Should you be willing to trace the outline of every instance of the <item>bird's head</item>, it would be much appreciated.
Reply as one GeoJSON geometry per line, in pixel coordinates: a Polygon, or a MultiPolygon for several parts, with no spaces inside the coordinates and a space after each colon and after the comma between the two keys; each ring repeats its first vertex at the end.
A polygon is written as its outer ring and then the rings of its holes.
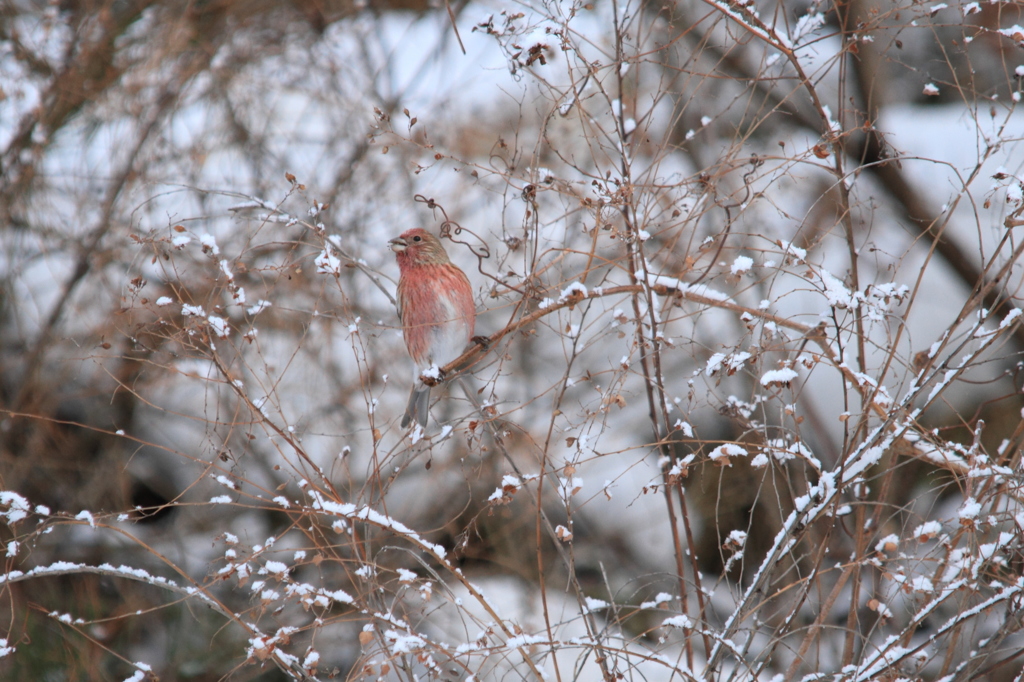
{"type": "Polygon", "coordinates": [[[414,265],[445,264],[451,261],[439,239],[432,234],[421,228],[414,228],[404,232],[397,238],[390,240],[390,248],[395,252],[399,264],[414,265]]]}

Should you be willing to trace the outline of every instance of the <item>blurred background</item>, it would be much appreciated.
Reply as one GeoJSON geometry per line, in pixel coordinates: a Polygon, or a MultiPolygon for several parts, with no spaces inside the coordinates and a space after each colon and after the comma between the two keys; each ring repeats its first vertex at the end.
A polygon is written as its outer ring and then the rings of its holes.
{"type": "Polygon", "coordinates": [[[1022,3],[814,2],[451,2],[311,0],[5,0],[0,6],[0,484],[8,580],[0,586],[0,675],[9,680],[436,679],[536,677],[521,646],[558,679],[689,679],[701,675],[751,584],[764,591],[740,655],[708,673],[765,679],[822,672],[854,679],[1020,679],[1019,598],[957,622],[957,615],[1020,580],[1024,518],[1019,500],[1022,433],[1020,290],[1024,44],[1022,3]],[[387,240],[417,225],[444,235],[448,254],[469,274],[478,304],[477,332],[494,340],[466,378],[437,390],[426,435],[397,428],[415,371],[405,352],[393,299],[398,273],[387,240]],[[790,515],[829,472],[876,446],[879,456],[764,573],[762,566],[790,515]],[[395,520],[325,514],[312,492],[395,520]],[[445,547],[450,567],[419,552],[417,539],[445,547]],[[302,601],[312,584],[353,599],[302,601]],[[677,613],[704,624],[695,629],[663,624],[677,613]],[[497,622],[516,623],[489,645],[497,622]],[[262,648],[254,631],[279,634],[262,648]]]}

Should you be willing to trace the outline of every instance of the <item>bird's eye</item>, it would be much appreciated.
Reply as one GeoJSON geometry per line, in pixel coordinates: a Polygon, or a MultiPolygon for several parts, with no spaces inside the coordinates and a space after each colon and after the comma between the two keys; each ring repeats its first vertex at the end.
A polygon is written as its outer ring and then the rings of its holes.
{"type": "Polygon", "coordinates": [[[419,236],[414,236],[413,239],[413,241],[418,242],[422,241],[422,238],[419,236]]]}

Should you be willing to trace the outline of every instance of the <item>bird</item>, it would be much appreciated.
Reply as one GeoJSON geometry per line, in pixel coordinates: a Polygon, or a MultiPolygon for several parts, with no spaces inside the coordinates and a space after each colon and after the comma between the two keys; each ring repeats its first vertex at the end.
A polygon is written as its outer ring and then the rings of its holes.
{"type": "MultiPolygon", "coordinates": [[[[473,337],[476,310],[472,287],[466,274],[452,262],[439,239],[423,228],[414,228],[389,241],[390,248],[395,252],[400,274],[397,290],[397,305],[406,347],[418,369],[417,377],[432,366],[443,367],[461,355],[473,337]]],[[[401,427],[406,429],[414,420],[425,428],[428,416],[430,386],[417,379],[413,386],[401,427]]]]}

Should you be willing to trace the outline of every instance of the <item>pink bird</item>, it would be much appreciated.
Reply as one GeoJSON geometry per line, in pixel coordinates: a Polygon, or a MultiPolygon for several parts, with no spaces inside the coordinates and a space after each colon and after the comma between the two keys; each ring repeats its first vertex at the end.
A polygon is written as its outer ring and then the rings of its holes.
{"type": "MultiPolygon", "coordinates": [[[[439,239],[423,229],[414,228],[389,241],[401,271],[397,291],[398,311],[407,348],[420,373],[433,366],[442,367],[461,356],[473,335],[475,320],[475,304],[471,285],[465,273],[451,262],[439,239]]],[[[430,387],[417,380],[413,387],[401,426],[405,429],[414,419],[423,427],[427,424],[430,387]]]]}

